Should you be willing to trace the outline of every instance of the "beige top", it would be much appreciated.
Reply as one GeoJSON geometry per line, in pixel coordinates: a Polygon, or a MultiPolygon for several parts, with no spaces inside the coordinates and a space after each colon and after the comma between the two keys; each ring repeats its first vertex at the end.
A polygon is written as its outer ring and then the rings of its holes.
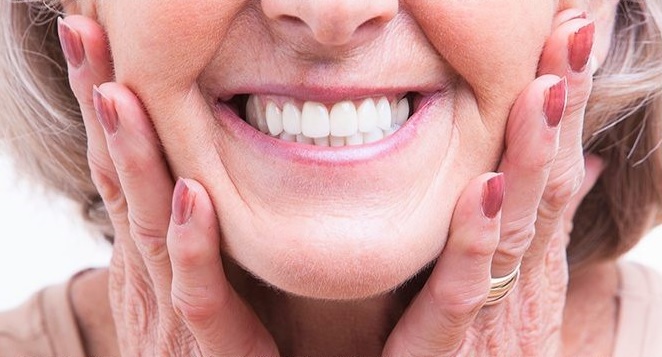
{"type": "MultiPolygon", "coordinates": [[[[18,308],[10,311],[0,313],[0,356],[43,357],[84,357],[84,352],[69,297],[70,279],[68,283],[43,289],[18,308]]],[[[619,296],[620,300],[620,312],[614,352],[614,357],[662,357],[662,276],[651,269],[635,263],[623,262],[619,264],[620,282],[619,296]]]]}

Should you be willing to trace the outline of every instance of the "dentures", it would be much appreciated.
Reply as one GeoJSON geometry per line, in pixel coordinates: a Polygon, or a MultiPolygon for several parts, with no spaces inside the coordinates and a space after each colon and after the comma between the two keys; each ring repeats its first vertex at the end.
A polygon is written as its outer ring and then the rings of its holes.
{"type": "Polygon", "coordinates": [[[405,95],[389,99],[385,96],[352,101],[348,100],[330,104],[324,104],[312,101],[298,101],[281,97],[249,95],[246,103],[245,118],[246,122],[263,133],[287,141],[313,145],[338,147],[373,143],[391,135],[401,127],[410,117],[412,104],[410,99],[405,95]]]}

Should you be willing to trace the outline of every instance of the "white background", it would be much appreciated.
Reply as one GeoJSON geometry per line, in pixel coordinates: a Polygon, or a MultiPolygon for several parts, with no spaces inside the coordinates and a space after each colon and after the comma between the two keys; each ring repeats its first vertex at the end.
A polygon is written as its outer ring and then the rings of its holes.
{"type": "MultiPolygon", "coordinates": [[[[24,182],[18,180],[4,157],[0,157],[0,310],[11,308],[27,298],[41,287],[64,281],[78,270],[86,267],[107,265],[110,257],[110,247],[99,239],[91,238],[90,232],[84,231],[79,212],[75,211],[71,204],[60,199],[45,199],[43,193],[24,182]]],[[[655,230],[627,255],[626,259],[635,260],[656,268],[662,273],[662,227],[655,230]]]]}

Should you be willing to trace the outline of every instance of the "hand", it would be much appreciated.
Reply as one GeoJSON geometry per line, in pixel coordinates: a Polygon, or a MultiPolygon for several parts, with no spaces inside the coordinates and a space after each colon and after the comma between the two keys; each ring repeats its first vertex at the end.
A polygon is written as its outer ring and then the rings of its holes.
{"type": "Polygon", "coordinates": [[[272,338],[250,308],[244,304],[225,278],[220,255],[220,235],[212,204],[204,188],[194,180],[180,178],[175,185],[159,147],[157,137],[138,99],[124,86],[112,82],[112,69],[103,30],[93,21],[80,16],[70,16],[60,24],[60,33],[69,66],[70,83],[80,105],[88,139],[88,159],[93,180],[103,198],[115,231],[115,239],[110,270],[110,298],[122,356],[278,356],[278,351],[272,338]]]}
{"type": "Polygon", "coordinates": [[[585,109],[592,83],[592,73],[588,59],[592,43],[592,23],[577,10],[567,10],[556,15],[553,32],[544,49],[539,66],[539,76],[520,95],[511,111],[507,126],[505,150],[498,170],[502,176],[493,173],[483,175],[469,183],[458,201],[451,225],[448,242],[426,284],[396,326],[386,344],[383,356],[507,356],[560,355],[562,351],[561,329],[568,275],[565,252],[575,210],[596,181],[602,169],[601,160],[593,155],[584,159],[581,139],[585,109]],[[506,276],[521,264],[520,280],[511,295],[496,305],[483,308],[490,285],[490,277],[506,276]]]}

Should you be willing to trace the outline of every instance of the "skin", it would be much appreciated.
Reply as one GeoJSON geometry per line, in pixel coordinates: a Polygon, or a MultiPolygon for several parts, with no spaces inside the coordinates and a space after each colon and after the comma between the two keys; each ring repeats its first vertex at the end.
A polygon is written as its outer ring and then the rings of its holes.
{"type": "MultiPolygon", "coordinates": [[[[600,162],[586,162],[588,178],[580,190],[585,165],[581,149],[582,112],[590,89],[590,68],[574,73],[567,62],[570,35],[591,22],[564,10],[569,4],[511,2],[490,6],[477,2],[403,2],[400,8],[389,1],[375,2],[374,8],[362,9],[350,2],[318,2],[297,6],[287,1],[237,2],[133,2],[82,2],[69,9],[97,19],[71,17],[66,20],[85,48],[86,63],[70,70],[71,83],[83,110],[90,143],[90,162],[94,179],[106,203],[117,233],[109,293],[121,351],[133,355],[165,350],[170,354],[274,354],[276,344],[284,354],[316,354],[332,351],[345,354],[450,355],[472,351],[485,354],[563,353],[561,327],[567,276],[563,251],[570,215],[562,215],[574,195],[579,201],[599,176],[600,162]],[[440,82],[448,89],[409,133],[416,140],[387,155],[353,153],[370,159],[349,162],[309,161],[273,156],[241,141],[225,119],[211,110],[219,90],[298,93],[299,87],[330,88],[331,95],[360,97],[367,92],[383,93],[393,88],[437,90],[440,82]],[[502,277],[523,261],[519,287],[505,303],[479,311],[485,299],[490,275],[502,277]],[[548,127],[542,115],[546,92],[566,76],[569,96],[561,127],[548,127]],[[98,90],[121,120],[117,132],[105,132],[95,119],[90,87],[112,80],[111,69],[116,78],[98,90]],[[486,181],[496,176],[488,171],[504,172],[507,195],[497,215],[489,218],[483,212],[486,181]],[[184,182],[195,202],[191,218],[170,218],[182,200],[181,189],[170,197],[176,176],[189,177],[184,182]],[[427,282],[386,295],[438,257],[437,264],[423,275],[427,282]],[[259,285],[244,269],[264,282],[296,295],[286,299],[259,285]],[[383,53],[394,47],[409,48],[384,58],[383,53]],[[105,44],[104,30],[112,52],[112,68],[105,44]],[[218,250],[226,255],[224,275],[218,250]],[[358,330],[341,334],[351,322],[358,330]],[[330,303],[309,298],[348,300],[330,303]],[[284,15],[299,17],[299,22],[286,21],[284,15]],[[329,321],[320,327],[320,315],[329,321]]],[[[596,38],[609,35],[602,22],[596,38]]]]}

